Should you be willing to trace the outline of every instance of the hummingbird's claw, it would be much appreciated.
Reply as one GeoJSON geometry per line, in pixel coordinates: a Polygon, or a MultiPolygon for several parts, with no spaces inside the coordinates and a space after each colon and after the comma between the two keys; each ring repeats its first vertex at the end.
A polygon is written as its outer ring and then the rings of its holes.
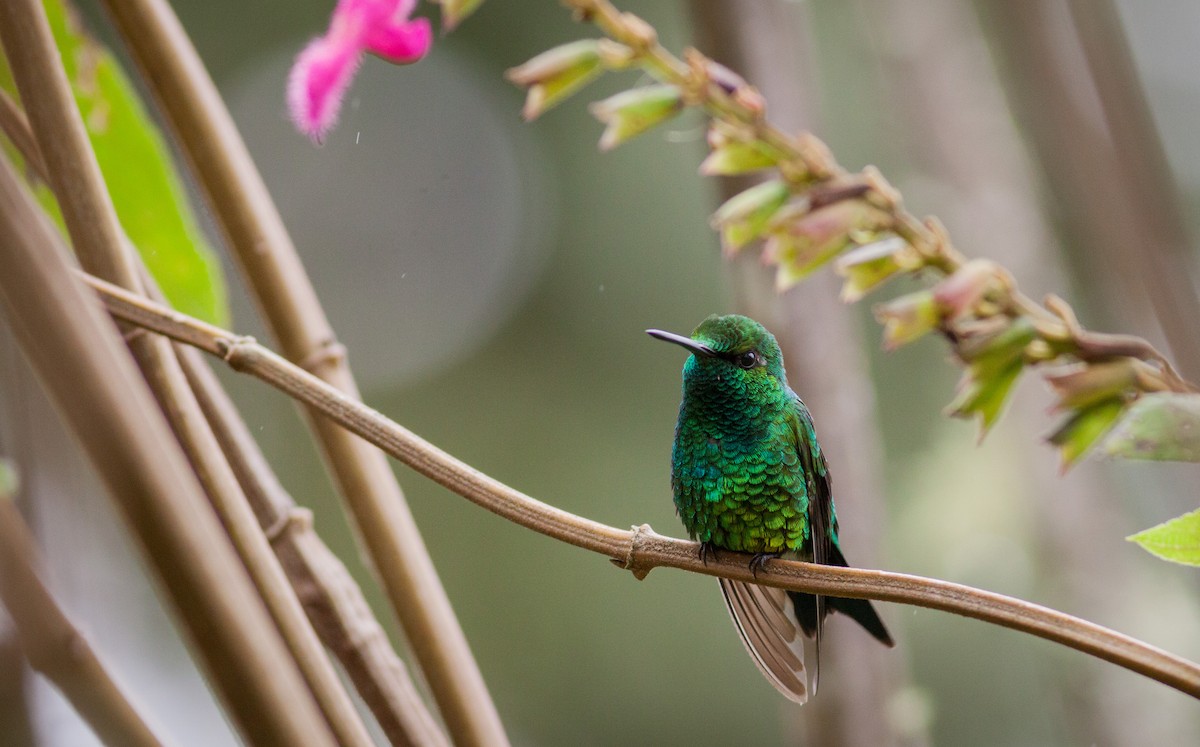
{"type": "Polygon", "coordinates": [[[767,561],[778,558],[782,556],[782,552],[760,552],[754,554],[750,561],[749,566],[753,577],[757,579],[757,574],[767,561]]]}
{"type": "Polygon", "coordinates": [[[706,567],[708,560],[710,554],[714,561],[718,560],[718,549],[712,542],[701,542],[699,548],[698,557],[706,567]]]}

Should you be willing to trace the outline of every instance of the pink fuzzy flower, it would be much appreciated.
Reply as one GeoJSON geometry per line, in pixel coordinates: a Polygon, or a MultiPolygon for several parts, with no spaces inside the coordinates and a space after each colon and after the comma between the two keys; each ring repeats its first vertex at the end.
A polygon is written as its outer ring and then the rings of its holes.
{"type": "Polygon", "coordinates": [[[415,63],[429,51],[433,34],[427,19],[409,19],[417,0],[339,0],[333,14],[328,32],[310,43],[298,56],[289,76],[287,100],[291,115],[298,129],[317,142],[335,125],[343,97],[366,51],[397,64],[415,63]]]}

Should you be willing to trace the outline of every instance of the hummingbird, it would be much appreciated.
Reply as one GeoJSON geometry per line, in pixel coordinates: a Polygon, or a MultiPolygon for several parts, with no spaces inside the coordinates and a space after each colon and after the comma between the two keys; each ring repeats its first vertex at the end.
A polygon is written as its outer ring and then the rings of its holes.
{"type": "MultiPolygon", "coordinates": [[[[752,553],[751,568],[756,569],[769,558],[782,557],[844,567],[848,564],[840,548],[828,466],[816,436],[812,417],[806,405],[787,383],[782,354],[775,337],[762,324],[742,315],[711,315],[687,337],[651,328],[648,335],[683,347],[692,353],[683,366],[683,389],[672,454],[671,483],[675,505],[690,538],[701,543],[701,558],[720,550],[752,553]]],[[[804,637],[815,639],[814,694],[816,687],[823,619],[835,610],[852,618],[883,644],[892,648],[894,641],[868,600],[817,596],[721,578],[720,587],[728,610],[746,648],[764,676],[788,699],[803,704],[809,696],[803,644],[804,637]]]]}

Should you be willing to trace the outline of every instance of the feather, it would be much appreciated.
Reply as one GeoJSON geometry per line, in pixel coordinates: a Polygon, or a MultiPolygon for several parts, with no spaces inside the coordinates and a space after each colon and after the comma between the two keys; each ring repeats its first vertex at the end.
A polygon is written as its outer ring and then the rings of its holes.
{"type": "Polygon", "coordinates": [[[778,691],[793,702],[804,704],[808,698],[807,674],[804,664],[803,637],[793,607],[784,590],[721,578],[720,585],[729,612],[746,648],[760,670],[778,691]]]}

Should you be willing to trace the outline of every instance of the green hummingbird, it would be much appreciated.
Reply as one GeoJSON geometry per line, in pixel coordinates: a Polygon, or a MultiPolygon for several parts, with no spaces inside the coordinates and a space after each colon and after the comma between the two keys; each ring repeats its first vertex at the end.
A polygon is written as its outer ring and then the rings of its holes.
{"type": "MultiPolygon", "coordinates": [[[[787,383],[781,350],[774,336],[758,322],[741,315],[709,316],[688,337],[653,329],[649,335],[684,347],[692,353],[683,367],[683,390],[673,449],[671,482],[676,508],[691,538],[700,542],[702,558],[715,550],[753,553],[752,569],[773,557],[786,557],[831,565],[848,566],[839,546],[838,527],[827,464],[816,437],[813,420],[805,404],[787,383]]],[[[788,699],[803,704],[809,695],[801,633],[816,640],[815,693],[822,621],[833,610],[849,615],[885,646],[895,644],[869,600],[815,596],[721,578],[720,585],[728,609],[745,646],[766,678],[788,699]]]]}

